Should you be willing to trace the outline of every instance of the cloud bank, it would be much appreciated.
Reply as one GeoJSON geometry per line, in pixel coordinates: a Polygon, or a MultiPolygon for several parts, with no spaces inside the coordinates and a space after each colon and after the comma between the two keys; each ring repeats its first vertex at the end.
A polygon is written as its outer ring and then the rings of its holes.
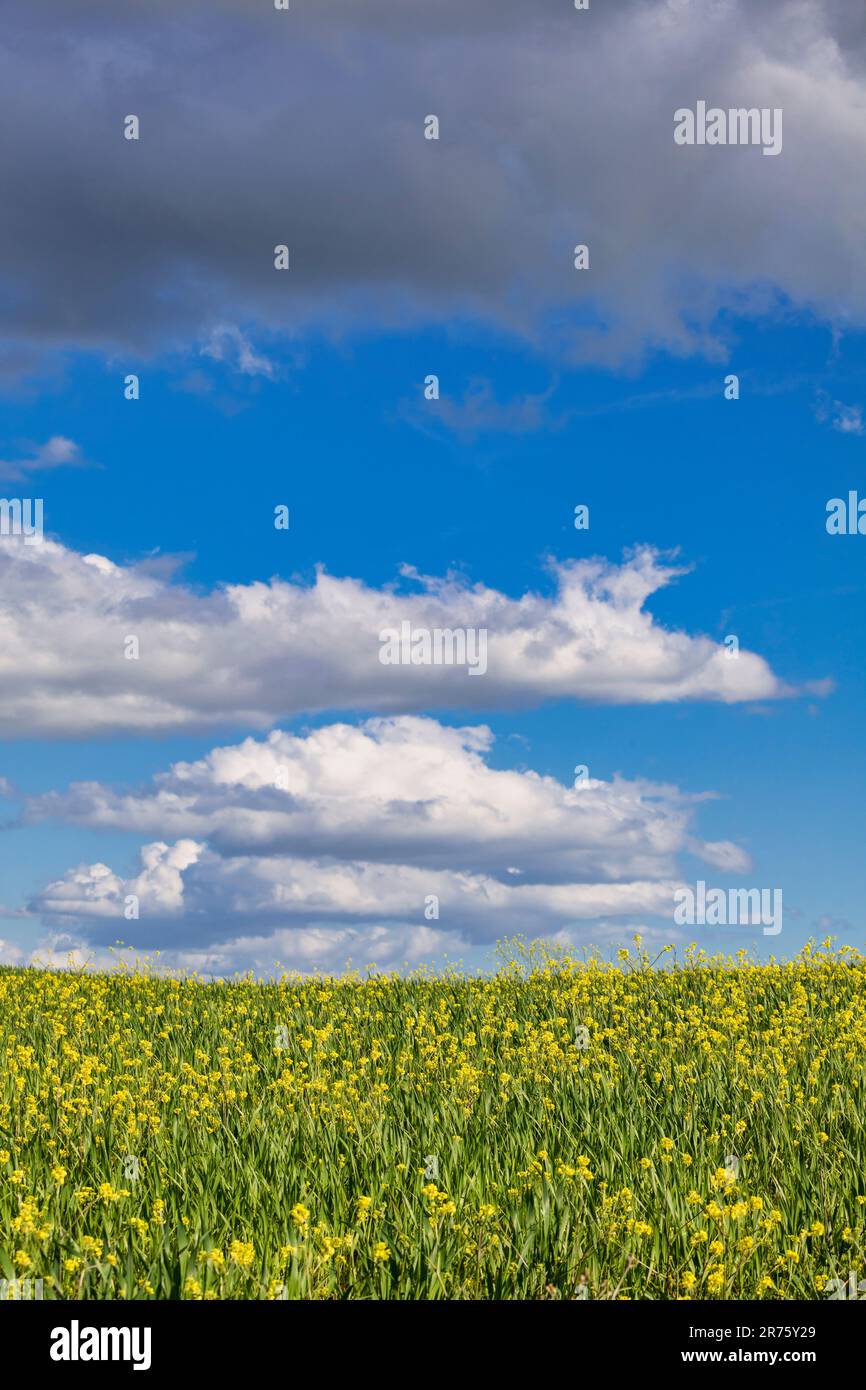
{"type": "Polygon", "coordinates": [[[655,349],[720,358],[728,348],[719,311],[766,312],[782,302],[844,327],[866,324],[866,261],[861,253],[866,191],[860,172],[866,158],[865,29],[858,5],[832,0],[624,0],[578,12],[562,0],[459,3],[326,1],[281,12],[247,2],[119,5],[89,2],[23,7],[6,25],[0,55],[3,127],[16,135],[0,148],[0,180],[15,191],[0,225],[7,372],[23,371],[69,346],[130,357],[211,344],[231,324],[248,370],[271,375],[271,360],[245,334],[290,342],[303,331],[337,335],[373,324],[378,330],[464,318],[509,331],[562,361],[620,364],[655,349]],[[757,148],[677,147],[673,140],[673,112],[700,99],[720,107],[782,108],[785,140],[780,156],[768,161],[757,148]],[[274,272],[273,247],[290,246],[291,271],[274,272]],[[590,271],[574,272],[573,247],[590,245],[590,271]],[[141,120],[140,140],[125,141],[122,122],[130,112],[141,120]],[[440,118],[440,140],[423,139],[427,115],[440,118]]]}
{"type": "Polygon", "coordinates": [[[486,726],[453,728],[428,718],[401,717],[327,726],[302,736],[280,732],[213,750],[195,763],[177,763],[143,789],[125,792],[93,782],[26,802],[25,820],[59,819],[68,824],[163,837],[143,844],[136,867],[124,875],[103,863],[81,864],[45,887],[28,905],[31,913],[64,929],[83,929],[92,945],[104,949],[118,938],[181,956],[212,954],[258,965],[262,950],[294,962],[304,958],[305,942],[327,943],[325,956],[368,942],[390,942],[389,949],[483,945],[516,933],[551,936],[587,924],[671,916],[674,890],[681,881],[680,856],[687,852],[730,872],[751,866],[745,850],[730,842],[702,842],[692,831],[698,799],[656,783],[590,779],[569,786],[531,771],[499,770],[489,764],[493,738],[486,726]]]}
{"type": "Polygon", "coordinates": [[[552,565],[553,596],[529,593],[517,598],[458,577],[423,577],[404,567],[405,593],[319,572],[312,585],[275,578],[266,583],[228,584],[203,595],[141,567],[119,565],[100,555],[80,555],[51,540],[29,545],[24,537],[5,536],[0,551],[0,736],[147,733],[231,725],[262,729],[299,713],[331,709],[391,712],[532,705],[553,699],[620,704],[692,700],[740,701],[777,698],[793,693],[760,656],[741,650],[733,661],[722,643],[661,627],[644,607],[647,599],[683,572],[646,547],[632,553],[618,566],[596,559],[552,565]],[[412,631],[468,629],[487,632],[487,669],[482,675],[459,665],[383,665],[381,634],[409,622],[412,631]]]}

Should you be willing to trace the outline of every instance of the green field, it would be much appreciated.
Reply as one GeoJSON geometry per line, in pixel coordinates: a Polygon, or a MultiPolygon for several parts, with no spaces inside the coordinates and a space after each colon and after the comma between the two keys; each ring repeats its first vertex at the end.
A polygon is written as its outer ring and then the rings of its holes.
{"type": "Polygon", "coordinates": [[[417,974],[213,983],[130,968],[106,975],[16,968],[0,970],[0,1019],[5,1057],[0,1084],[0,1261],[6,1279],[41,1279],[44,1298],[507,1298],[524,1299],[825,1298],[831,1278],[862,1277],[866,1210],[866,959],[851,949],[811,951],[784,965],[665,952],[655,967],[637,945],[612,961],[518,947],[493,977],[417,974]]]}

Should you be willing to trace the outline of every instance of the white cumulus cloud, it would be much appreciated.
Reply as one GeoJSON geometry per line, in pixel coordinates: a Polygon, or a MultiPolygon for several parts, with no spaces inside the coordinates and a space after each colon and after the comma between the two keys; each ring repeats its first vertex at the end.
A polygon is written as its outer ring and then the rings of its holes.
{"type": "Polygon", "coordinates": [[[497,708],[561,698],[618,704],[694,700],[740,701],[778,697],[793,693],[761,656],[742,649],[732,662],[720,642],[661,626],[645,606],[649,597],[684,572],[647,547],[628,554],[620,565],[592,559],[551,565],[554,593],[526,592],[517,598],[456,576],[425,577],[406,566],[400,586],[372,587],[358,579],[334,577],[320,570],[312,585],[284,580],[224,585],[203,595],[144,567],[119,565],[98,554],[81,555],[52,540],[30,545],[24,537],[7,536],[0,546],[0,736],[59,735],[180,730],[227,724],[263,728],[296,714],[333,708],[388,712],[451,708],[497,708]],[[404,622],[414,631],[469,629],[488,633],[485,673],[460,665],[382,664],[383,631],[401,631],[404,622]],[[138,659],[126,659],[129,637],[136,638],[138,659]]]}
{"type": "Polygon", "coordinates": [[[295,963],[320,944],[323,964],[349,945],[375,941],[400,954],[423,943],[445,949],[482,945],[516,934],[559,936],[598,924],[608,938],[617,919],[673,918],[673,893],[682,881],[680,857],[687,852],[730,872],[750,867],[746,852],[730,842],[698,840],[692,826],[702,796],[686,796],[675,787],[642,781],[592,779],[574,787],[549,776],[490,767],[492,735],[486,726],[451,728],[429,718],[403,716],[327,726],[299,736],[280,731],[213,750],[197,762],[176,764],[143,789],[127,792],[92,782],[26,802],[26,819],[58,818],[70,824],[149,835],[135,867],[123,873],[101,862],[77,865],[34,896],[28,910],[54,926],[82,931],[95,950],[120,939],[170,953],[173,959],[259,960],[263,949],[295,963]]]}

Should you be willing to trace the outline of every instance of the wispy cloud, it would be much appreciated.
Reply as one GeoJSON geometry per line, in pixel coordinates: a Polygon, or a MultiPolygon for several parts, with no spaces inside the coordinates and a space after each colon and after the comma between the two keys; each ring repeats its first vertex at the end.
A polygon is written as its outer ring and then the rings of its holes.
{"type": "Polygon", "coordinates": [[[13,459],[0,459],[0,478],[12,481],[22,481],[32,474],[65,467],[83,467],[87,465],[79,445],[65,436],[55,435],[43,443],[25,446],[25,451],[20,457],[13,459]]]}
{"type": "Polygon", "coordinates": [[[558,383],[553,381],[544,391],[535,394],[523,393],[506,400],[498,400],[489,379],[476,378],[471,381],[460,399],[444,394],[436,401],[422,401],[417,397],[401,402],[400,417],[426,432],[449,432],[466,444],[485,434],[523,435],[563,427],[567,421],[566,413],[555,414],[549,407],[558,383]]]}
{"type": "Polygon", "coordinates": [[[819,396],[815,406],[816,418],[822,423],[829,423],[834,430],[842,433],[862,436],[866,431],[866,423],[863,418],[863,407],[858,404],[849,405],[822,392],[819,396]]]}
{"type": "Polygon", "coordinates": [[[201,355],[230,366],[242,375],[252,377],[261,376],[273,381],[277,374],[276,366],[273,362],[256,350],[250,340],[237,326],[229,324],[221,324],[212,329],[206,342],[201,349],[201,355]]]}

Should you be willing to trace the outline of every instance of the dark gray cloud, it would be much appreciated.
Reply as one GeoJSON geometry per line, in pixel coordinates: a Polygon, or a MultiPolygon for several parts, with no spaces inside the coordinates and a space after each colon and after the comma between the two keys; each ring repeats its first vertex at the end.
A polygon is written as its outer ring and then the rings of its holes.
{"type": "Polygon", "coordinates": [[[654,347],[721,358],[726,348],[713,323],[720,308],[766,310],[781,296],[836,323],[862,325],[866,317],[864,40],[861,7],[813,0],[707,4],[653,0],[573,11],[564,0],[541,3],[295,0],[289,14],[230,1],[123,5],[81,0],[61,6],[35,3],[7,23],[0,53],[0,109],[7,134],[0,148],[0,181],[6,192],[0,227],[0,279],[5,307],[1,365],[28,369],[58,348],[146,354],[208,343],[214,330],[237,324],[256,355],[265,343],[312,331],[338,335],[358,325],[397,326],[463,315],[513,331],[560,359],[616,363],[654,347]],[[684,148],[673,145],[673,110],[701,98],[712,104],[783,108],[783,154],[768,160],[755,148],[684,148]],[[571,248],[580,241],[591,247],[591,270],[574,271],[571,248]],[[284,241],[291,248],[292,270],[273,270],[273,246],[284,241]],[[123,140],[122,119],[133,112],[142,122],[139,142],[123,140]],[[423,118],[433,112],[442,122],[439,142],[423,139],[423,118]]]}

